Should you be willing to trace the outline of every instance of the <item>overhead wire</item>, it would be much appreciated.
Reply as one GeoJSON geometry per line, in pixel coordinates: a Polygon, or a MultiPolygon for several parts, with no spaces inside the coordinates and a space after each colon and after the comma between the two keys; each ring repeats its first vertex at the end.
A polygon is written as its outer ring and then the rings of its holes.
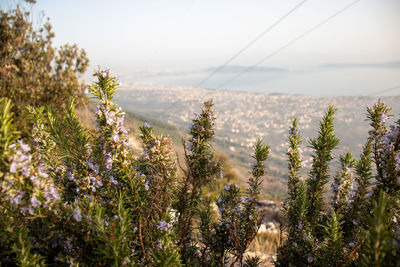
{"type": "Polygon", "coordinates": [[[354,5],[361,0],[355,0],[324,20],[319,23],[308,30],[302,34],[293,39],[273,52],[269,54],[254,64],[245,69],[241,72],[231,78],[220,85],[218,88],[221,88],[225,86],[235,80],[241,76],[259,65],[268,59],[276,55],[288,47],[292,45],[301,39],[305,37],[313,32],[322,26],[342,13],[354,5]]]}
{"type": "MultiPolygon", "coordinates": [[[[283,46],[271,53],[243,71],[233,77],[216,88],[222,89],[222,87],[243,75],[244,74],[265,61],[266,60],[274,56],[291,45],[310,34],[322,26],[342,13],[348,9],[353,6],[361,0],[355,0],[324,20],[319,23],[308,30],[302,34],[293,39],[289,42],[283,46]]],[[[164,112],[170,109],[177,104],[177,100],[170,105],[162,111],[164,112]]],[[[209,92],[208,91],[205,95],[209,94],[209,92]]],[[[195,87],[193,88],[199,88],[197,87],[199,86],[195,87]]]]}
{"type": "Polygon", "coordinates": [[[213,71],[205,78],[199,82],[196,86],[193,87],[198,88],[201,86],[211,78],[218,72],[226,66],[255,43],[273,29],[281,22],[285,19],[292,13],[305,3],[308,0],[303,0],[290,10],[281,17],[275,22],[257,36],[247,44],[243,47],[230,58],[225,62],[213,71]]]}
{"type": "Polygon", "coordinates": [[[366,96],[370,96],[377,95],[383,93],[384,93],[398,89],[400,89],[400,83],[399,85],[389,88],[377,91],[371,93],[366,95],[366,96]]]}
{"type": "MultiPolygon", "coordinates": [[[[265,30],[252,40],[245,46],[237,52],[230,58],[200,82],[195,86],[194,87],[194,88],[198,88],[201,86],[218,72],[241,54],[256,42],[264,36],[273,29],[281,22],[285,19],[292,13],[304,4],[307,0],[303,0],[300,2],[290,10],[282,16],[265,30]]],[[[168,110],[173,107],[176,103],[176,101],[172,103],[166,108],[162,111],[164,112],[168,110]]]]}

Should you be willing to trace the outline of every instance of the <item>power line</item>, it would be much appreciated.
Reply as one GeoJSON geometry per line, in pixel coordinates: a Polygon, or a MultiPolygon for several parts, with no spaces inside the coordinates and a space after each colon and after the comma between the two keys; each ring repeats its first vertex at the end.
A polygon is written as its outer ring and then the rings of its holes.
{"type": "Polygon", "coordinates": [[[231,78],[219,86],[218,88],[221,88],[233,81],[254,68],[262,63],[266,60],[274,56],[293,44],[299,40],[310,34],[326,23],[345,11],[361,0],[356,0],[351,3],[338,11],[329,17],[297,37],[293,39],[289,42],[283,46],[273,52],[254,64],[245,69],[241,72],[231,78]]]}
{"type": "Polygon", "coordinates": [[[170,28],[167,32],[158,43],[159,44],[160,44],[153,52],[150,57],[146,62],[145,64],[144,64],[146,68],[148,65],[160,51],[165,45],[167,40],[171,40],[169,39],[175,34],[176,30],[182,22],[186,17],[191,9],[195,1],[196,0],[191,0],[191,1],[187,7],[183,10],[183,12],[180,17],[177,18],[175,22],[170,28]]]}
{"type": "Polygon", "coordinates": [[[383,93],[397,89],[400,89],[400,84],[398,85],[397,86],[385,89],[374,92],[371,93],[366,96],[369,96],[375,95],[383,93]]]}
{"type": "Polygon", "coordinates": [[[297,9],[307,1],[308,0],[303,0],[283,16],[265,30],[245,46],[241,49],[229,59],[227,61],[217,68],[205,78],[194,87],[197,88],[201,86],[223,68],[226,66],[246,50],[252,45],[260,39],[266,34],[274,28],[281,22],[297,9]]]}

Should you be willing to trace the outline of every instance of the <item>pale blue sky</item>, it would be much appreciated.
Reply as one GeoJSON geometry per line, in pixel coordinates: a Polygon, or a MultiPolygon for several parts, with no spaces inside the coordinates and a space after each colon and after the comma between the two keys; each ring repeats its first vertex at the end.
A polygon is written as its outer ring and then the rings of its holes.
{"type": "MultiPolygon", "coordinates": [[[[130,81],[138,81],[142,78],[134,78],[137,73],[176,72],[191,72],[220,65],[283,15],[300,2],[300,0],[160,0],[156,1],[100,0],[38,0],[33,10],[36,14],[42,9],[50,19],[56,34],[55,43],[59,45],[66,43],[75,43],[86,50],[91,61],[91,70],[97,66],[108,67],[122,77],[131,75],[130,81]]],[[[262,64],[264,66],[290,70],[287,75],[274,77],[265,82],[265,87],[272,86],[274,91],[310,94],[319,94],[312,87],[337,80],[339,88],[347,76],[351,76],[350,83],[354,84],[355,94],[362,94],[362,88],[367,87],[367,91],[383,89],[400,84],[400,68],[388,68],[386,72],[381,70],[376,71],[376,77],[371,77],[375,72],[369,68],[357,68],[358,78],[354,78],[354,69],[339,75],[337,70],[318,69],[321,64],[338,63],[380,63],[400,61],[400,0],[362,0],[355,5],[311,34],[262,64]],[[319,74],[315,76],[311,75],[317,68],[319,74]]],[[[231,65],[249,66],[262,58],[353,1],[351,0],[308,0],[305,4],[231,63],[231,65]]],[[[242,84],[241,88],[235,89],[252,90],[244,85],[247,77],[243,77],[232,83],[232,88],[242,84]]],[[[230,76],[221,76],[209,81],[208,86],[212,87],[230,76]]],[[[198,75],[191,81],[182,82],[182,85],[195,85],[198,80],[208,74],[198,75]]],[[[167,82],[171,85],[179,85],[179,75],[167,82]]],[[[9,0],[4,0],[2,7],[13,2],[9,0]]],[[[163,83],[161,79],[155,78],[154,83],[163,83]]],[[[344,92],[349,89],[340,89],[344,92]]]]}

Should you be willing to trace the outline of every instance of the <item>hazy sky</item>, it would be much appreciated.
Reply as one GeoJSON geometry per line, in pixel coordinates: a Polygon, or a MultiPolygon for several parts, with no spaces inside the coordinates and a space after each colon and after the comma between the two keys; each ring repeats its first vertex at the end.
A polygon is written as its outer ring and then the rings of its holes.
{"type": "MultiPolygon", "coordinates": [[[[152,0],[141,1],[104,0],[38,0],[34,8],[35,14],[42,10],[49,17],[56,35],[55,44],[74,43],[86,50],[91,61],[90,73],[97,65],[110,68],[121,77],[132,75],[129,81],[139,81],[143,78],[135,76],[139,73],[178,72],[189,73],[220,65],[301,1],[297,0],[152,0]]],[[[318,94],[312,87],[319,86],[337,81],[339,87],[347,83],[354,84],[355,94],[362,94],[361,87],[366,86],[369,92],[400,85],[400,66],[392,67],[381,66],[375,69],[371,64],[379,64],[389,62],[400,62],[400,0],[362,0],[317,30],[263,63],[262,66],[277,68],[288,70],[287,74],[275,76],[268,74],[269,79],[262,83],[267,87],[271,85],[273,91],[309,94],[318,94]],[[324,68],[319,65],[338,63],[360,64],[355,67],[341,65],[334,68],[324,68]],[[319,74],[313,77],[316,70],[319,74]]],[[[353,1],[354,0],[309,0],[285,20],[231,63],[231,65],[248,66],[253,64],[353,1]]],[[[171,85],[179,85],[180,76],[183,85],[194,85],[203,77],[208,76],[205,71],[189,79],[178,75],[168,81],[171,85]]],[[[246,87],[246,74],[231,84],[232,88],[237,89],[252,90],[246,87]],[[234,88],[242,84],[240,88],[234,88]]],[[[212,87],[233,75],[217,75],[206,86],[212,87]]],[[[3,0],[1,6],[9,5],[15,1],[3,0]]],[[[157,84],[162,82],[155,74],[154,80],[157,84]]],[[[147,77],[145,81],[153,81],[147,77]]]]}

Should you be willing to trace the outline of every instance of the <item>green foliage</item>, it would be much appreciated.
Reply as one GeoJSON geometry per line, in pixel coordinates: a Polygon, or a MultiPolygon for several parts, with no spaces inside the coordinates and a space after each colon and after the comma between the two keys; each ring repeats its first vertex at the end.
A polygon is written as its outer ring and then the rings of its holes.
{"type": "Polygon", "coordinates": [[[245,262],[243,266],[246,267],[255,267],[259,266],[261,262],[259,257],[255,256],[257,257],[246,257],[245,262]]]}
{"type": "Polygon", "coordinates": [[[363,232],[364,242],[360,255],[360,266],[396,266],[400,263],[399,256],[400,256],[398,247],[397,252],[393,242],[393,234],[388,227],[390,218],[390,214],[388,211],[388,200],[386,195],[382,190],[379,193],[378,201],[373,200],[373,212],[369,218],[369,222],[370,228],[365,229],[363,232]]]}
{"type": "Polygon", "coordinates": [[[204,245],[203,255],[212,255],[208,257],[209,265],[216,264],[222,266],[231,259],[232,265],[238,262],[243,265],[243,255],[256,235],[258,230],[261,218],[256,206],[261,186],[261,178],[265,172],[264,162],[267,158],[269,151],[269,147],[261,142],[261,140],[258,140],[254,146],[254,158],[256,162],[252,167],[252,175],[248,182],[249,185],[244,196],[241,193],[238,184],[233,185],[229,184],[225,185],[224,190],[221,192],[216,204],[219,212],[219,216],[213,216],[209,202],[206,208],[200,214],[201,221],[200,224],[200,231],[201,235],[200,242],[204,245]]]}
{"type": "Polygon", "coordinates": [[[350,153],[346,153],[339,158],[340,168],[333,180],[329,208],[324,201],[324,186],[328,183],[330,174],[329,163],[333,158],[332,151],[337,145],[339,141],[334,135],[333,120],[334,108],[330,107],[322,120],[318,137],[309,142],[314,149],[312,169],[305,185],[301,178],[297,178],[301,160],[298,151],[298,145],[300,141],[295,120],[289,134],[289,148],[288,152],[289,162],[289,197],[285,202],[284,206],[288,223],[286,230],[287,236],[278,251],[277,266],[399,266],[399,239],[400,227],[398,223],[399,216],[400,168],[400,123],[398,122],[388,130],[385,123],[389,116],[390,109],[383,103],[379,101],[376,105],[367,109],[371,127],[370,137],[364,147],[359,160],[355,160],[350,153]],[[372,167],[374,161],[376,169],[372,167]]]}
{"type": "Polygon", "coordinates": [[[336,148],[340,140],[334,135],[334,128],[333,124],[334,120],[333,114],[337,111],[333,106],[330,106],[322,119],[320,123],[320,128],[318,137],[310,140],[310,145],[314,150],[314,154],[312,154],[312,160],[313,158],[312,167],[309,177],[307,180],[308,187],[309,205],[307,219],[312,228],[318,228],[322,219],[321,214],[324,204],[324,186],[329,180],[330,175],[329,170],[329,163],[332,159],[332,150],[336,148]]]}
{"type": "Polygon", "coordinates": [[[52,41],[54,36],[51,25],[48,21],[42,25],[33,25],[28,12],[20,4],[13,10],[8,11],[0,10],[0,97],[6,97],[12,100],[15,117],[15,125],[22,130],[22,136],[29,137],[30,126],[28,122],[25,107],[29,105],[36,107],[51,105],[57,114],[65,109],[69,98],[76,98],[79,104],[85,102],[85,85],[78,80],[79,75],[84,73],[88,65],[88,60],[84,50],[79,50],[76,45],[64,45],[57,49],[53,45],[52,41]]]}
{"type": "Polygon", "coordinates": [[[191,252],[193,240],[193,219],[199,212],[199,204],[202,191],[204,186],[212,182],[221,172],[220,167],[214,159],[214,151],[210,143],[214,136],[214,131],[215,117],[213,109],[213,101],[205,102],[200,114],[195,113],[190,130],[191,137],[188,141],[189,144],[184,143],[185,151],[185,158],[187,169],[185,172],[185,176],[178,190],[178,198],[175,207],[179,215],[177,224],[179,244],[181,247],[182,254],[184,259],[194,257],[191,252]]]}
{"type": "Polygon", "coordinates": [[[295,200],[297,196],[297,191],[299,180],[299,172],[302,166],[302,162],[301,157],[302,151],[300,147],[301,143],[301,136],[299,132],[298,125],[298,118],[294,119],[291,127],[289,131],[289,136],[288,140],[289,144],[289,148],[287,153],[288,157],[289,164],[288,168],[289,168],[288,195],[289,193],[290,200],[295,200]]]}
{"type": "Polygon", "coordinates": [[[321,258],[317,260],[323,266],[344,266],[344,248],[342,247],[343,237],[342,224],[341,219],[341,215],[332,210],[331,215],[328,221],[327,220],[327,225],[324,225],[325,235],[325,240],[326,244],[320,252],[320,256],[321,258]]]}
{"type": "MultiPolygon", "coordinates": [[[[156,135],[148,122],[140,127],[143,154],[136,154],[130,148],[124,123],[125,113],[112,101],[119,83],[109,71],[95,71],[98,81],[89,89],[98,101],[96,113],[96,131],[90,132],[83,127],[76,114],[74,101],[70,100],[61,114],[53,107],[36,107],[34,103],[26,109],[33,124],[31,136],[34,147],[24,143],[13,125],[11,100],[0,98],[0,229],[0,264],[7,266],[81,265],[86,266],[259,266],[260,258],[244,257],[260,226],[261,216],[257,205],[270,147],[258,139],[254,146],[253,163],[247,187],[244,191],[236,184],[226,184],[218,196],[203,194],[207,188],[215,187],[215,181],[224,177],[223,170],[230,172],[227,160],[215,155],[211,142],[214,136],[215,117],[212,100],[205,102],[200,113],[193,118],[188,141],[183,143],[186,165],[182,167],[183,177],[179,177],[170,138],[156,135]]],[[[384,124],[389,115],[389,108],[380,102],[367,111],[371,126],[370,137],[357,161],[349,152],[339,158],[340,168],[334,177],[331,197],[326,195],[325,188],[329,181],[331,172],[329,164],[333,159],[332,151],[338,144],[333,125],[335,109],[330,107],[321,121],[319,135],[309,143],[314,150],[312,167],[306,179],[301,177],[302,160],[301,139],[297,120],[293,121],[289,131],[288,167],[289,171],[288,196],[283,207],[287,217],[286,236],[278,250],[276,266],[398,266],[400,255],[399,243],[400,153],[400,120],[389,128],[384,124]],[[330,198],[330,206],[324,201],[330,198]]]]}
{"type": "MultiPolygon", "coordinates": [[[[4,154],[7,153],[9,146],[13,143],[19,138],[17,134],[16,130],[13,124],[12,125],[13,119],[13,113],[11,112],[12,104],[10,99],[5,98],[1,98],[0,101],[0,154],[4,154]]],[[[0,171],[4,171],[4,166],[5,162],[0,162],[0,171]]]]}
{"type": "Polygon", "coordinates": [[[350,202],[350,194],[353,187],[353,174],[352,170],[355,164],[355,160],[350,152],[343,155],[339,159],[341,167],[340,170],[336,175],[333,182],[332,187],[332,196],[330,201],[333,209],[336,214],[340,215],[344,215],[347,213],[350,202]]]}
{"type": "MultiPolygon", "coordinates": [[[[203,188],[212,184],[216,178],[224,176],[216,159],[210,142],[214,134],[214,113],[211,101],[205,103],[202,113],[194,117],[189,146],[185,146],[187,166],[184,177],[178,178],[176,161],[171,149],[171,141],[168,137],[156,135],[148,122],[140,128],[143,154],[137,155],[130,148],[124,123],[124,112],[111,101],[119,84],[109,71],[96,71],[97,81],[90,90],[99,102],[96,111],[96,131],[90,132],[83,127],[76,114],[73,99],[60,117],[55,116],[55,108],[28,106],[27,110],[33,123],[32,137],[34,148],[20,140],[12,124],[10,100],[1,99],[2,153],[0,157],[2,164],[0,183],[0,215],[6,219],[0,221],[0,263],[7,266],[18,264],[23,266],[66,265],[79,266],[144,266],[219,265],[242,263],[244,254],[257,232],[260,222],[260,216],[256,206],[258,198],[269,148],[259,140],[255,145],[254,164],[247,191],[242,195],[238,186],[228,185],[222,193],[227,208],[216,217],[202,192],[203,188]],[[233,227],[229,231],[227,225],[233,227]]],[[[253,259],[251,267],[258,262],[253,259]]]]}

